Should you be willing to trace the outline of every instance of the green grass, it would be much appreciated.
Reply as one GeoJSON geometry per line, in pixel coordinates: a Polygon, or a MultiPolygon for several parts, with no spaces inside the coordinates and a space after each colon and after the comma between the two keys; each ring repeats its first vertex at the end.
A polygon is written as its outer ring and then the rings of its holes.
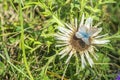
{"type": "Polygon", "coordinates": [[[118,0],[24,0],[26,1],[20,0],[0,0],[0,80],[8,80],[6,79],[13,80],[61,80],[62,78],[65,80],[71,79],[72,80],[114,80],[118,74],[120,70],[120,49],[119,51],[120,45],[120,19],[120,1],[118,0]],[[81,68],[81,64],[78,58],[74,56],[72,57],[70,62],[69,65],[64,64],[67,57],[60,59],[60,56],[58,55],[60,48],[56,48],[56,38],[55,40],[54,35],[58,30],[57,31],[58,26],[62,26],[65,24],[63,23],[68,23],[72,22],[76,17],[80,23],[80,21],[83,13],[85,14],[85,18],[86,18],[90,16],[95,20],[93,20],[93,24],[95,24],[99,22],[103,23],[99,26],[103,28],[103,30],[101,34],[105,34],[108,33],[108,36],[104,38],[106,39],[110,39],[110,43],[107,45],[102,45],[96,48],[100,51],[96,51],[96,53],[99,57],[97,61],[93,61],[96,63],[95,64],[92,68],[90,66],[86,66],[85,70],[81,68]],[[64,78],[62,77],[64,74],[64,78]]]}

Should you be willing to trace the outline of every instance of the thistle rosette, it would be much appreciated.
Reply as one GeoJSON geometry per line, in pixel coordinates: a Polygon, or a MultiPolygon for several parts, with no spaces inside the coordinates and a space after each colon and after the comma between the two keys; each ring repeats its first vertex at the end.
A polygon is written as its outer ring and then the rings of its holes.
{"type": "Polygon", "coordinates": [[[66,57],[64,56],[69,55],[66,61],[67,64],[69,62],[71,57],[74,55],[79,54],[81,57],[81,64],[83,68],[84,68],[87,63],[86,62],[87,60],[91,67],[94,63],[91,57],[93,57],[97,60],[98,57],[97,56],[95,52],[96,47],[95,47],[96,45],[105,44],[109,42],[109,40],[104,40],[103,37],[107,35],[106,34],[104,35],[98,35],[102,30],[102,28],[98,28],[98,27],[100,24],[101,23],[96,24],[98,25],[92,26],[92,23],[93,19],[89,17],[89,18],[86,19],[85,24],[84,21],[84,16],[83,14],[81,21],[79,25],[77,25],[77,18],[75,21],[74,25],[70,24],[64,24],[66,25],[62,27],[58,27],[59,32],[56,34],[57,44],[56,46],[62,48],[60,52],[59,51],[59,55],[61,55],[61,58],[66,57]]]}

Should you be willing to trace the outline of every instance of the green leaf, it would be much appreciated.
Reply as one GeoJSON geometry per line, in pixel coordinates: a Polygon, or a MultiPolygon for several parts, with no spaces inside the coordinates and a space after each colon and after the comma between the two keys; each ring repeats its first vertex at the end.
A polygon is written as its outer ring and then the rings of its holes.
{"type": "Polygon", "coordinates": [[[0,62],[0,75],[2,75],[4,73],[5,67],[4,63],[0,62]]]}

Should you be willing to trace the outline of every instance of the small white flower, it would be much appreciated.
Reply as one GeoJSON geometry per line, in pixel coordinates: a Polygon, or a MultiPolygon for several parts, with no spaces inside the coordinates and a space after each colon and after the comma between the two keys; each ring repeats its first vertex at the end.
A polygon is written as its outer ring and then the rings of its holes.
{"type": "Polygon", "coordinates": [[[91,67],[92,67],[92,66],[94,63],[91,57],[89,56],[93,56],[96,60],[97,58],[97,56],[94,51],[95,47],[95,45],[100,44],[104,44],[109,42],[109,40],[104,40],[101,38],[107,35],[103,35],[99,36],[98,35],[102,30],[102,28],[97,28],[98,25],[99,27],[99,22],[96,26],[92,26],[92,18],[87,18],[84,24],[84,15],[83,15],[80,23],[78,27],[77,22],[77,20],[75,20],[75,24],[74,25],[70,24],[65,24],[65,27],[58,27],[59,32],[56,35],[56,37],[58,41],[57,43],[59,43],[55,46],[59,47],[63,47],[61,51],[58,53],[61,55],[61,59],[62,58],[67,55],[69,55],[69,56],[66,61],[67,64],[68,62],[72,56],[72,55],[77,54],[79,54],[81,57],[81,63],[83,64],[81,64],[83,68],[84,68],[86,64],[86,60],[87,60],[91,67]]]}

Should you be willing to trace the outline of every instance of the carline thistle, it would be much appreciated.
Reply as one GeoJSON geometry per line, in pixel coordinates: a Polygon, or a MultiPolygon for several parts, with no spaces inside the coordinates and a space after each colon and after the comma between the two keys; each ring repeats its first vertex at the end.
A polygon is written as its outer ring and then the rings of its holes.
{"type": "Polygon", "coordinates": [[[92,23],[93,19],[89,17],[89,19],[88,17],[84,23],[84,13],[81,20],[81,21],[79,25],[77,25],[77,19],[75,19],[75,23],[73,24],[66,24],[65,22],[65,25],[60,27],[58,27],[59,32],[55,35],[55,36],[57,40],[57,45],[55,46],[63,48],[62,49],[59,53],[60,56],[61,54],[61,58],[62,58],[68,55],[68,57],[66,61],[67,64],[69,62],[71,57],[74,55],[79,54],[81,58],[81,64],[83,69],[87,63],[85,62],[88,62],[91,67],[94,63],[92,59],[93,56],[97,61],[97,56],[95,52],[96,47],[95,46],[95,45],[106,44],[110,41],[108,40],[101,39],[107,34],[103,35],[98,35],[102,30],[102,28],[98,28],[98,27],[100,24],[101,23],[96,24],[98,25],[92,26],[92,23]]]}

